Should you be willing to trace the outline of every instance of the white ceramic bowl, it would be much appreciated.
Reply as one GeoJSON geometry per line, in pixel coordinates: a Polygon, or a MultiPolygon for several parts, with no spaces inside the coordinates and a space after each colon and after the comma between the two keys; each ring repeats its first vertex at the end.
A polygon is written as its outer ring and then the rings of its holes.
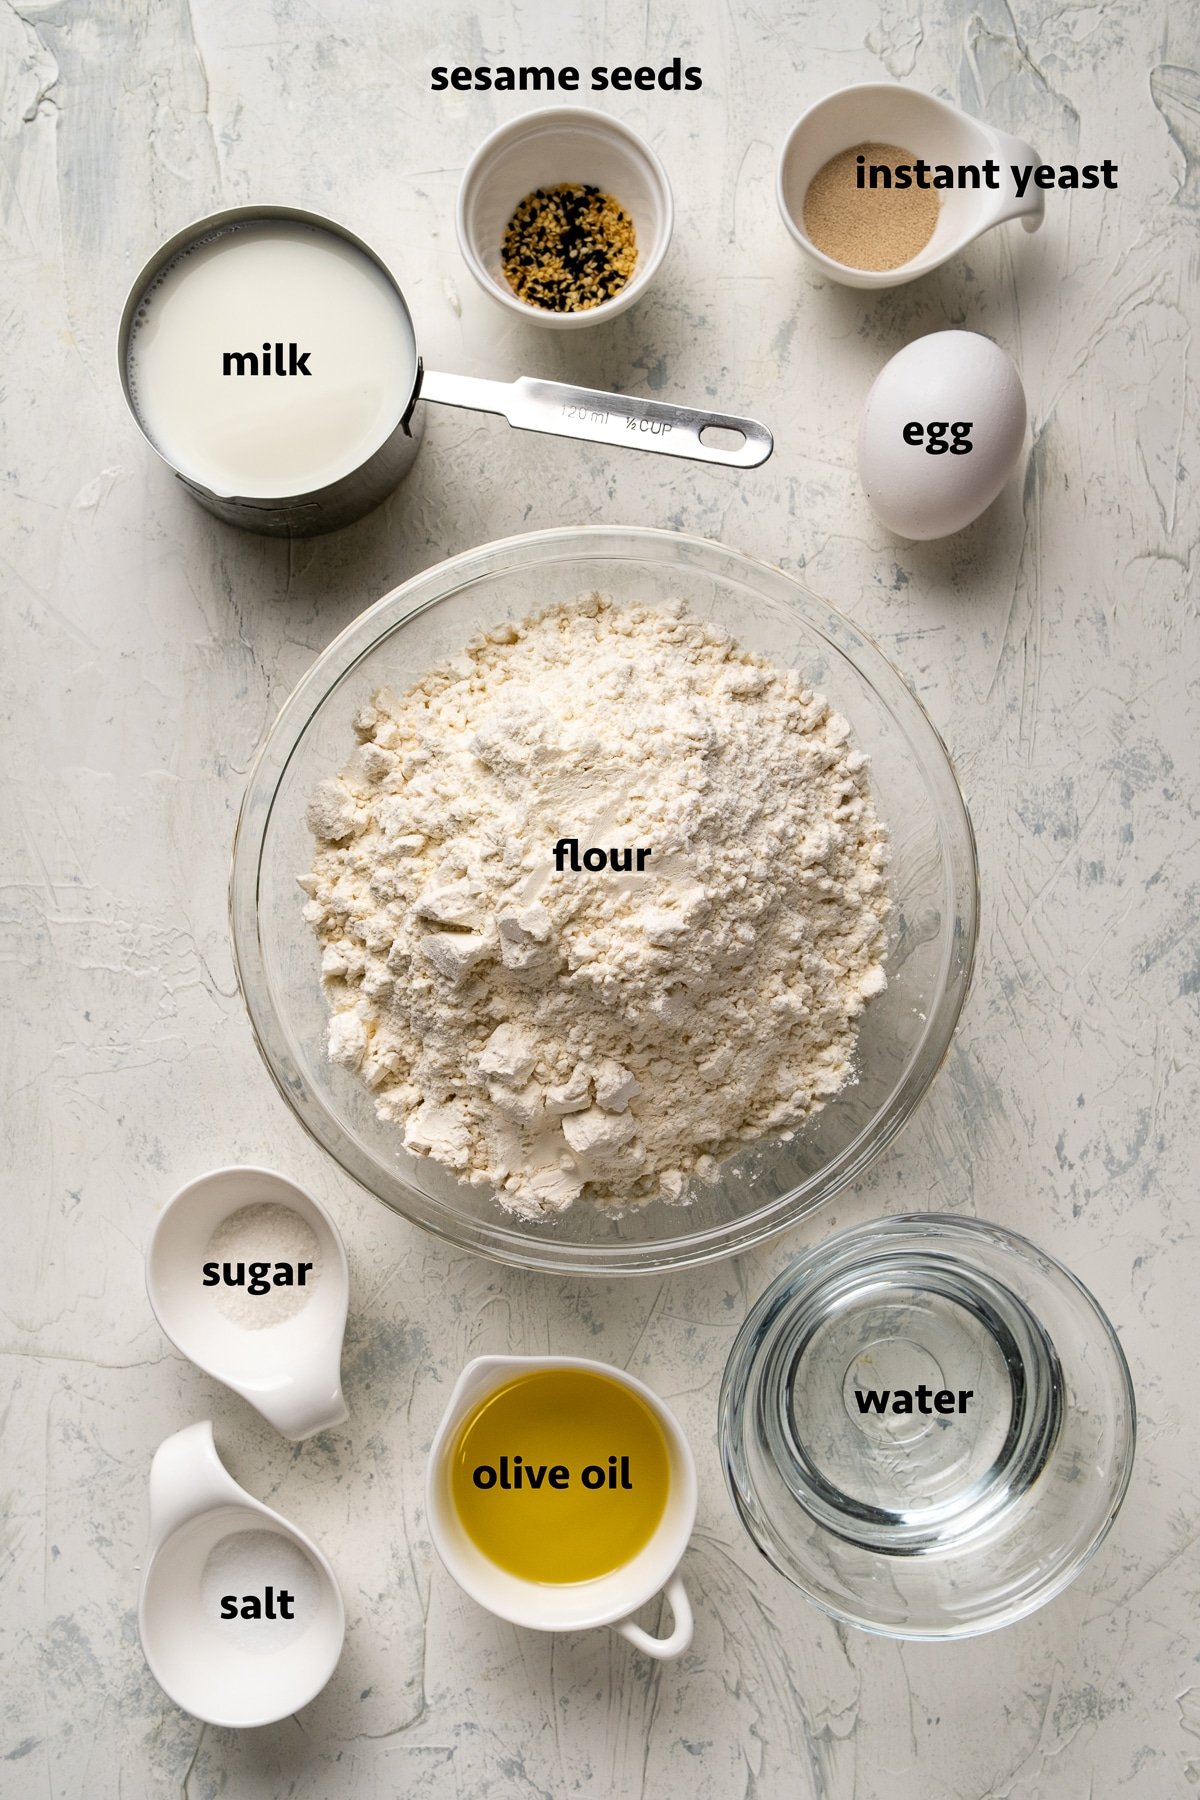
{"type": "Polygon", "coordinates": [[[150,1303],[163,1332],[190,1361],[244,1397],[286,1437],[297,1442],[344,1422],[349,1416],[341,1390],[340,1361],[349,1300],[349,1276],[345,1248],[333,1219],[320,1203],[285,1177],[267,1169],[237,1166],[214,1170],[189,1183],[173,1196],[159,1216],[147,1250],[146,1279],[150,1303]],[[308,1304],[284,1321],[268,1328],[244,1329],[225,1315],[216,1304],[220,1288],[202,1284],[202,1270],[211,1236],[233,1213],[263,1203],[292,1210],[311,1228],[321,1252],[322,1268],[308,1304]]]}
{"type": "Polygon", "coordinates": [[[433,1543],[447,1571],[471,1597],[501,1618],[533,1630],[574,1631],[607,1625],[653,1659],[666,1660],[682,1654],[692,1644],[692,1609],[677,1570],[694,1530],[698,1499],[696,1470],[691,1448],[676,1418],[659,1396],[625,1370],[591,1359],[568,1357],[485,1356],[471,1360],[458,1379],[430,1448],[426,1482],[426,1517],[433,1543]],[[468,1536],[458,1517],[452,1496],[451,1480],[455,1443],[465,1421],[489,1396],[518,1377],[540,1371],[571,1369],[596,1373],[637,1395],[657,1420],[667,1445],[670,1468],[668,1495],[662,1519],[650,1539],[630,1562],[602,1576],[580,1582],[537,1582],[520,1577],[494,1564],[468,1536]],[[674,1615],[672,1630],[660,1638],[644,1631],[630,1616],[662,1590],[674,1615]]]}
{"type": "Polygon", "coordinates": [[[882,289],[906,283],[944,264],[982,233],[1005,220],[1020,218],[1026,231],[1036,231],[1043,221],[1045,193],[1031,185],[1018,198],[1009,165],[1040,164],[1041,158],[1031,145],[967,114],[939,98],[895,83],[869,83],[852,85],[827,96],[803,113],[789,132],[777,169],[777,199],[783,219],[794,240],[820,271],[843,284],[864,289],[882,289]],[[917,255],[897,267],[881,270],[858,269],[828,256],[811,241],[804,227],[804,199],[813,177],[828,160],[863,142],[897,144],[929,163],[980,164],[991,158],[999,164],[999,189],[954,189],[941,192],[938,222],[928,243],[917,255]]]}
{"type": "Polygon", "coordinates": [[[464,172],[458,195],[456,225],[461,251],[474,277],[488,294],[527,322],[564,330],[602,323],[631,306],[648,287],[669,245],[673,224],[673,199],[667,176],[656,154],[633,130],[607,115],[582,107],[553,107],[514,119],[497,129],[478,148],[464,172]],[[535,189],[563,183],[591,183],[611,195],[633,219],[637,242],[637,260],[633,275],[617,295],[581,312],[557,313],[522,302],[507,283],[500,260],[504,230],[521,200],[535,189]]]}
{"type": "Polygon", "coordinates": [[[138,1608],[139,1634],[150,1671],[171,1700],[202,1721],[230,1729],[256,1728],[281,1721],[305,1706],[325,1687],[340,1659],[345,1633],[344,1603],[334,1571],[316,1544],[299,1528],[235,1483],[216,1453],[211,1422],[206,1420],[175,1433],[158,1447],[150,1471],[150,1532],[138,1608]],[[248,1643],[216,1618],[204,1592],[206,1565],[228,1540],[251,1535],[258,1539],[264,1577],[269,1581],[294,1573],[297,1556],[307,1562],[316,1592],[308,1597],[308,1618],[297,1617],[301,1628],[272,1647],[248,1643]]]}

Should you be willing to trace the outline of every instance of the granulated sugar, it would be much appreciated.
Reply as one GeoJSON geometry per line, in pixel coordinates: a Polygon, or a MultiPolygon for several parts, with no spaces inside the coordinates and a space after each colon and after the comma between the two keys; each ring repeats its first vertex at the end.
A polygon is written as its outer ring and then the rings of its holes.
{"type": "Polygon", "coordinates": [[[252,1330],[283,1324],[306,1306],[321,1275],[322,1257],[319,1242],[306,1220],[290,1207],[262,1201],[230,1214],[213,1233],[205,1250],[205,1262],[216,1262],[220,1279],[211,1292],[221,1313],[239,1325],[252,1330]],[[281,1265],[285,1265],[291,1280],[282,1285],[276,1280],[281,1265]],[[309,1264],[301,1279],[301,1267],[309,1264]]]}
{"type": "Polygon", "coordinates": [[[866,1001],[884,987],[887,838],[872,809],[865,755],[851,744],[848,724],[796,673],[776,668],[682,608],[618,607],[596,594],[482,635],[402,697],[381,691],[356,719],[360,745],[341,775],[322,782],[308,813],[317,844],[305,911],[322,944],[331,1059],[363,1080],[412,1153],[434,1157],[523,1216],[559,1211],[581,1197],[612,1210],[687,1197],[691,1179],[713,1180],[720,1159],[761,1138],[787,1136],[849,1079],[858,1020],[866,1001]]]}

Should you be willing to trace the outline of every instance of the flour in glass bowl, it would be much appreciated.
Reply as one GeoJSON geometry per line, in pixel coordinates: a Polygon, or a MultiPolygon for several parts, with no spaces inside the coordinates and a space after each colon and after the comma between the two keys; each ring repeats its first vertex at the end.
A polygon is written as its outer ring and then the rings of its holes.
{"type": "Polygon", "coordinates": [[[658,1199],[686,1201],[693,1180],[713,1181],[721,1159],[759,1140],[787,1138],[848,1081],[863,1006],[885,987],[888,833],[873,812],[866,755],[853,744],[847,722],[795,672],[775,667],[681,605],[619,607],[596,593],[484,633],[400,697],[381,689],[356,717],[357,750],[312,796],[307,820],[316,843],[305,911],[321,945],[331,1061],[357,1074],[410,1152],[434,1158],[526,1218],[556,1213],[581,1200],[618,1212],[658,1199]]]}

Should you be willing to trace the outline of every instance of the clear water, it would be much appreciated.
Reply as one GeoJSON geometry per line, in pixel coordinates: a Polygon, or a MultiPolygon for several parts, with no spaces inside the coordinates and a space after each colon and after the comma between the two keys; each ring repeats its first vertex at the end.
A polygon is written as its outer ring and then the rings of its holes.
{"type": "Polygon", "coordinates": [[[873,1549],[909,1555],[977,1530],[998,1512],[1015,1505],[1035,1482],[1058,1436],[1063,1386],[1053,1346],[1022,1301],[994,1278],[939,1257],[887,1256],[838,1273],[812,1290],[791,1316],[764,1365],[759,1404],[766,1451],[798,1502],[829,1530],[873,1549]]]}

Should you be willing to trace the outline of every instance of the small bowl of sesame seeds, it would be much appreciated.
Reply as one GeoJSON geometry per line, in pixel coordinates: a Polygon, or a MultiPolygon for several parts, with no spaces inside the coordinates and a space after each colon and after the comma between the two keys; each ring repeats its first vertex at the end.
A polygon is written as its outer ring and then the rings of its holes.
{"type": "Polygon", "coordinates": [[[561,329],[600,323],[633,304],[649,284],[669,245],[673,222],[673,200],[667,176],[655,152],[629,127],[588,108],[554,107],[512,120],[487,137],[468,164],[459,189],[456,222],[461,252],[482,289],[528,322],[561,329]]]}

